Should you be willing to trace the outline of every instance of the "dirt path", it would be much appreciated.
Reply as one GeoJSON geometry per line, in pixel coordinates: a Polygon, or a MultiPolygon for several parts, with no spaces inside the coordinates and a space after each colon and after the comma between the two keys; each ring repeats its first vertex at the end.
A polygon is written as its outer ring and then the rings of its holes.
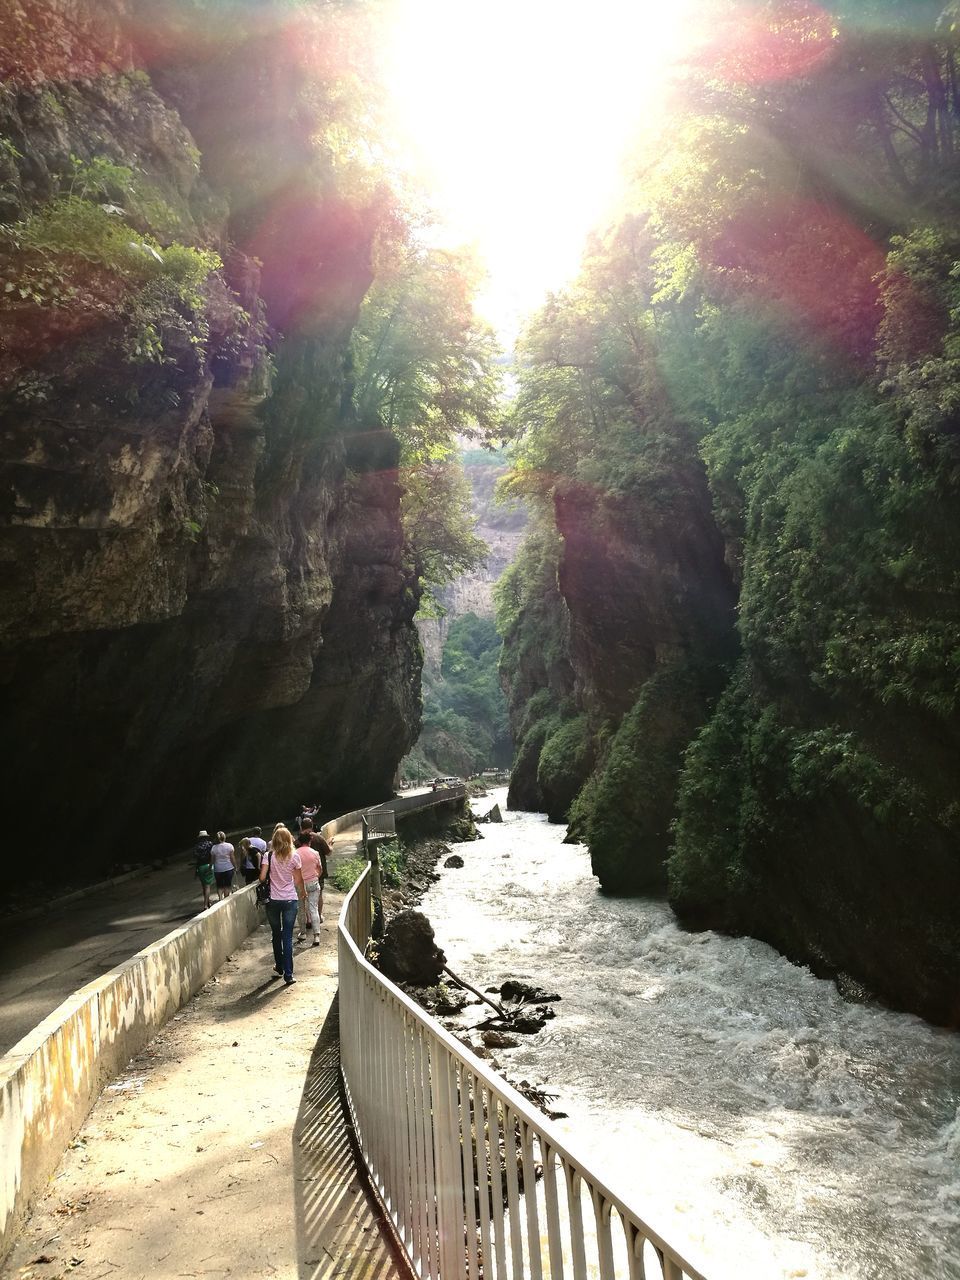
{"type": "Polygon", "coordinates": [[[276,1277],[286,1280],[342,1276],[374,1280],[397,1274],[355,1171],[337,1094],[336,996],[336,918],[342,898],[328,891],[319,947],[296,947],[295,984],[287,989],[273,974],[269,929],[262,925],[225,964],[216,977],[175,1016],[118,1080],[110,1082],[55,1174],[0,1275],[6,1280],[76,1276],[91,1280],[211,1276],[276,1277]]]}

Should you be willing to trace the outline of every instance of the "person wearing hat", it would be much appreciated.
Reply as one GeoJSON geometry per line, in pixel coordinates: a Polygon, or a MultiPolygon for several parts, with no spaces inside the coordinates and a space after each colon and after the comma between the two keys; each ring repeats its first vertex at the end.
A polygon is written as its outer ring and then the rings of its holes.
{"type": "Polygon", "coordinates": [[[200,830],[195,848],[195,859],[196,875],[200,881],[203,895],[204,910],[211,907],[211,888],[215,881],[212,856],[213,842],[206,830],[200,830]]]}

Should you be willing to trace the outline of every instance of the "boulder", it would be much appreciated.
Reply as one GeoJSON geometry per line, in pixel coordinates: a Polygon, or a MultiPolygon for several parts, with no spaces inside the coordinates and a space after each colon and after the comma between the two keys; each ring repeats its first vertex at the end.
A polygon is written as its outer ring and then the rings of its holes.
{"type": "Polygon", "coordinates": [[[459,855],[453,854],[444,861],[444,867],[451,868],[462,868],[464,865],[464,859],[459,855]]]}
{"type": "Polygon", "coordinates": [[[549,993],[534,985],[517,980],[507,980],[500,986],[499,991],[502,1000],[523,1004],[559,1001],[561,998],[559,994],[549,993]]]}
{"type": "Polygon", "coordinates": [[[494,1029],[482,1031],[481,1036],[482,1044],[487,1048],[508,1048],[517,1047],[519,1043],[514,1037],[502,1031],[494,1029]]]}
{"type": "Polygon", "coordinates": [[[445,834],[451,841],[463,843],[483,838],[477,830],[472,815],[466,815],[457,818],[447,826],[445,834]]]}
{"type": "Polygon", "coordinates": [[[393,981],[422,986],[437,986],[446,962],[445,953],[436,945],[434,932],[429,920],[423,913],[406,909],[392,918],[385,931],[379,950],[379,966],[382,972],[393,981]]]}
{"type": "Polygon", "coordinates": [[[428,1012],[440,1017],[458,1015],[471,1000],[467,991],[441,983],[435,986],[423,987],[405,983],[405,990],[428,1012]]]}
{"type": "Polygon", "coordinates": [[[510,1026],[512,1030],[522,1034],[534,1034],[543,1028],[547,1019],[553,1015],[553,1011],[542,1006],[527,1013],[515,1013],[510,1020],[510,1026]]]}
{"type": "Polygon", "coordinates": [[[471,1001],[469,994],[461,989],[448,987],[441,983],[435,1007],[435,1011],[438,1016],[451,1016],[459,1014],[471,1001]]]}

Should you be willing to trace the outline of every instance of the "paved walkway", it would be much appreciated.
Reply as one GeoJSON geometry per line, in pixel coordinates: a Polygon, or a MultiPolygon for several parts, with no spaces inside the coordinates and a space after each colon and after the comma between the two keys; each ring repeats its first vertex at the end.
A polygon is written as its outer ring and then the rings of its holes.
{"type": "MultiPolygon", "coordinates": [[[[0,919],[0,1054],[5,1053],[81,986],[96,979],[202,911],[202,892],[187,852],[158,869],[147,869],[134,877],[93,886],[83,897],[52,903],[47,913],[22,920],[15,916],[0,919]]],[[[336,858],[353,853],[360,838],[359,829],[338,834],[333,843],[336,858]]]]}
{"type": "Polygon", "coordinates": [[[0,1053],[6,1052],[76,990],[120,964],[202,911],[202,894],[185,856],[173,864],[118,883],[106,883],[88,895],[62,904],[52,903],[49,913],[22,920],[15,916],[0,919],[0,1053]]]}
{"type": "MultiPolygon", "coordinates": [[[[336,920],[343,898],[331,891],[326,896],[320,946],[297,947],[294,985],[288,988],[273,976],[269,928],[260,926],[207,985],[166,1026],[120,1078],[109,1083],[56,1172],[0,1275],[6,1280],[32,1280],[79,1275],[94,1280],[116,1277],[147,1280],[205,1276],[277,1277],[281,1280],[324,1280],[332,1276],[384,1280],[399,1275],[354,1164],[341,1109],[337,1075],[336,920]]],[[[349,837],[340,836],[336,851],[349,852],[349,837]]]]}

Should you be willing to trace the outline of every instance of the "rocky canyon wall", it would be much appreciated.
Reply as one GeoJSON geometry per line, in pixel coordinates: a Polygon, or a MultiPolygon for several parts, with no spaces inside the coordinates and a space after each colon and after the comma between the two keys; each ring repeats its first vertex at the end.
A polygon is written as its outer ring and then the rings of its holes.
{"type": "Polygon", "coordinates": [[[349,336],[373,273],[372,248],[388,216],[379,193],[343,179],[322,149],[323,131],[342,126],[323,99],[324,68],[308,58],[343,37],[275,5],[237,5],[234,24],[203,20],[204,7],[47,0],[8,6],[0,25],[3,218],[18,233],[5,239],[0,267],[0,422],[3,478],[0,685],[10,754],[4,776],[6,812],[69,830],[41,866],[48,880],[82,864],[84,873],[190,842],[197,828],[284,817],[303,798],[346,807],[389,795],[396,765],[419,728],[419,647],[413,622],[420,592],[403,552],[395,440],[354,416],[350,400],[349,336]],[[182,282],[194,249],[220,254],[192,293],[182,282]]]}

